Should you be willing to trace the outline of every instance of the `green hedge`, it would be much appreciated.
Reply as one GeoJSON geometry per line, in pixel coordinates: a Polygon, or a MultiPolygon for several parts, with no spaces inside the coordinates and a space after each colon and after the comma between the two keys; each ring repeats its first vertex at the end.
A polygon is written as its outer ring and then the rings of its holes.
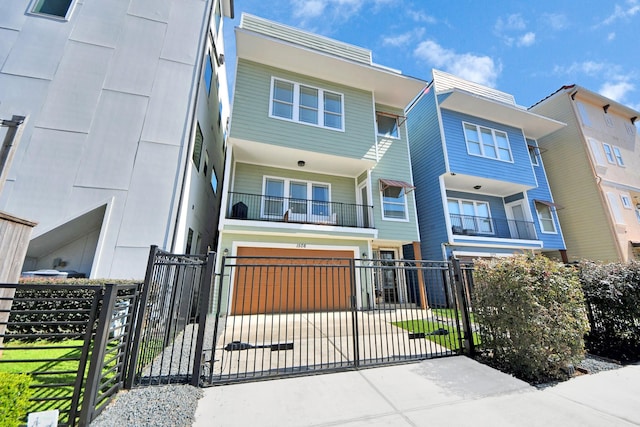
{"type": "Polygon", "coordinates": [[[488,260],[479,260],[475,262],[473,302],[476,322],[480,325],[482,355],[494,366],[517,377],[530,382],[542,382],[566,377],[568,367],[584,358],[584,335],[588,329],[584,298],[576,270],[542,256],[522,256],[488,260]]]}
{"type": "MultiPolygon", "coordinates": [[[[50,334],[55,333],[76,334],[75,338],[82,338],[84,333],[89,314],[81,311],[91,309],[95,291],[86,288],[86,285],[102,285],[106,283],[128,284],[139,283],[135,281],[82,279],[59,279],[29,278],[20,280],[20,284],[52,285],[38,289],[17,287],[10,315],[6,341],[11,341],[11,334],[50,334]],[[55,289],[55,285],[74,285],[78,289],[55,289]],[[28,325],[17,325],[13,322],[28,322],[28,325]],[[70,322],[83,322],[76,325],[70,322]],[[46,322],[55,322],[55,324],[46,324],[46,322]]],[[[60,340],[66,340],[74,337],[69,336],[60,338],[60,340]]],[[[48,341],[57,341],[53,338],[47,338],[48,341]]],[[[20,338],[24,341],[30,340],[20,338]]]]}
{"type": "Polygon", "coordinates": [[[585,261],[579,264],[580,277],[588,307],[591,330],[586,337],[587,350],[592,353],[612,358],[624,362],[634,362],[640,360],[640,262],[597,264],[589,261],[585,261]]]}
{"type": "Polygon", "coordinates": [[[26,421],[27,412],[29,408],[30,404],[29,400],[32,394],[30,387],[32,380],[30,376],[22,374],[16,374],[0,372],[0,426],[13,427],[17,427],[26,421]]]}

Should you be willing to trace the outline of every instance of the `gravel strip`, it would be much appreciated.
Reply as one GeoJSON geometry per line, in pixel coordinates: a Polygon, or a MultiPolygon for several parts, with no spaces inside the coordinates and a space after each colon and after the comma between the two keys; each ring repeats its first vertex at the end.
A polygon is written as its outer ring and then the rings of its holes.
{"type": "Polygon", "coordinates": [[[92,427],[144,427],[148,426],[163,427],[189,427],[193,424],[198,400],[203,394],[201,389],[188,385],[167,385],[159,386],[142,387],[128,391],[120,391],[116,397],[90,425],[92,427]]]}
{"type": "Polygon", "coordinates": [[[621,368],[622,365],[613,361],[600,357],[593,355],[587,354],[584,360],[577,365],[578,369],[579,368],[585,369],[589,374],[592,374],[603,371],[621,368]]]}

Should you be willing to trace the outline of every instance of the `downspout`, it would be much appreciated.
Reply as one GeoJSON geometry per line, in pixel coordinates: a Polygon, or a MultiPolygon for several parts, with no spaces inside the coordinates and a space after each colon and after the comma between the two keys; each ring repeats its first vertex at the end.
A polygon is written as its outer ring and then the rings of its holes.
{"type": "Polygon", "coordinates": [[[205,29],[204,36],[201,41],[202,46],[198,51],[198,61],[196,79],[195,93],[192,104],[189,124],[190,128],[186,146],[185,160],[180,188],[179,202],[177,208],[171,242],[171,252],[176,252],[176,241],[181,213],[182,213],[183,199],[185,196],[185,184],[187,177],[189,154],[191,143],[194,137],[194,130],[193,122],[196,117],[200,85],[200,79],[204,62],[204,53],[206,49],[211,20],[212,13],[217,0],[212,0],[209,9],[205,18],[205,29]]]}

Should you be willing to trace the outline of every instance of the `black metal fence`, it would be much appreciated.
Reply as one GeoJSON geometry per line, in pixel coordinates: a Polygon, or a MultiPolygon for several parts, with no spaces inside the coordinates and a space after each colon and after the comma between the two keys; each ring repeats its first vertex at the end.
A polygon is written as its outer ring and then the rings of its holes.
{"type": "Polygon", "coordinates": [[[348,227],[373,228],[373,206],[317,200],[300,199],[234,192],[229,192],[230,204],[226,217],[234,219],[300,223],[348,227]]]}
{"type": "Polygon", "coordinates": [[[206,319],[209,312],[215,253],[200,255],[171,254],[153,246],[150,252],[140,311],[136,324],[132,360],[129,369],[126,387],[157,384],[184,383],[199,384],[202,348],[204,339],[206,319]]]}
{"type": "Polygon", "coordinates": [[[500,238],[532,240],[537,239],[534,222],[520,220],[455,214],[450,214],[453,234],[458,235],[481,236],[491,236],[500,238]]]}
{"type": "Polygon", "coordinates": [[[59,410],[58,426],[88,425],[106,405],[114,394],[123,386],[131,343],[132,331],[140,289],[139,284],[70,285],[54,284],[1,284],[3,306],[12,307],[0,311],[8,321],[0,323],[0,371],[29,374],[33,380],[32,388],[34,392],[29,412],[59,410]]]}
{"type": "Polygon", "coordinates": [[[452,264],[444,262],[374,259],[239,257],[224,257],[221,272],[211,347],[204,347],[205,368],[202,376],[206,384],[214,384],[348,369],[455,355],[464,350],[473,351],[472,345],[464,341],[472,332],[464,332],[465,323],[460,311],[470,309],[465,301],[468,288],[462,283],[463,274],[453,274],[452,264]],[[452,303],[451,307],[429,311],[426,290],[429,283],[446,288],[452,303]]]}

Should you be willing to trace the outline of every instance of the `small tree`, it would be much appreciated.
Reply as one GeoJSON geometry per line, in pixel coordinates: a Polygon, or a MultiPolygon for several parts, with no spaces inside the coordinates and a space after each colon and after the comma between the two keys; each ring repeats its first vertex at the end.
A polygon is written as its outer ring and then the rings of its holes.
{"type": "Polygon", "coordinates": [[[482,340],[481,350],[495,366],[524,380],[538,382],[566,377],[567,366],[580,362],[584,356],[584,335],[588,330],[588,324],[582,291],[576,270],[542,256],[523,255],[499,259],[476,261],[474,276],[474,309],[482,340]]]}

